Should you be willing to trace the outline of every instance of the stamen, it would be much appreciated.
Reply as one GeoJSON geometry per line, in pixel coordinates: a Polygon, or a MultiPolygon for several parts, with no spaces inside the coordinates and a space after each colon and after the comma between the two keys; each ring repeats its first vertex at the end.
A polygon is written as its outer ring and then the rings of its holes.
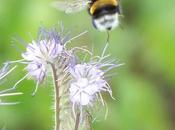
{"type": "Polygon", "coordinates": [[[12,88],[7,89],[0,91],[0,95],[1,94],[11,91],[16,89],[12,87],[12,88]]]}
{"type": "Polygon", "coordinates": [[[76,36],[70,39],[66,42],[65,43],[64,45],[66,46],[66,45],[75,39],[78,38],[83,35],[87,33],[89,31],[85,31],[76,36]]]}
{"type": "Polygon", "coordinates": [[[7,73],[3,75],[0,77],[0,81],[1,80],[14,70],[17,66],[15,66],[7,72],[5,72],[7,73]]]}
{"type": "Polygon", "coordinates": [[[91,55],[93,54],[88,50],[82,47],[75,47],[70,50],[74,52],[76,50],[80,50],[86,52],[91,55]]]}
{"type": "Polygon", "coordinates": [[[17,85],[25,79],[29,74],[27,74],[23,77],[17,82],[15,84],[13,87],[5,90],[0,91],[0,94],[13,90],[15,90],[17,85]]]}
{"type": "Polygon", "coordinates": [[[104,101],[106,110],[105,115],[105,121],[107,118],[109,110],[106,102],[105,103],[104,101]]]}
{"type": "Polygon", "coordinates": [[[32,94],[32,96],[36,96],[35,95],[37,91],[39,86],[39,82],[37,82],[34,90],[32,94]]]}
{"type": "Polygon", "coordinates": [[[104,102],[103,98],[100,92],[99,93],[100,99],[103,106],[105,105],[104,102]]]}
{"type": "Polygon", "coordinates": [[[0,102],[0,106],[1,106],[14,105],[20,104],[20,102],[13,102],[9,103],[11,102],[7,103],[0,102]]]}
{"type": "MultiPolygon", "coordinates": [[[[104,57],[107,49],[109,45],[108,42],[106,44],[103,50],[101,57],[104,57]]],[[[108,41],[110,39],[106,40],[108,41]]]]}
{"type": "Polygon", "coordinates": [[[12,93],[0,94],[0,97],[13,96],[22,95],[24,93],[18,92],[16,93],[12,93]]]}
{"type": "Polygon", "coordinates": [[[27,63],[22,61],[25,61],[25,59],[21,59],[21,60],[9,61],[8,63],[12,64],[15,63],[27,63]]]}
{"type": "Polygon", "coordinates": [[[103,86],[106,88],[110,95],[113,100],[117,100],[113,97],[112,93],[112,89],[111,91],[110,86],[106,81],[106,85],[108,86],[103,86]]]}

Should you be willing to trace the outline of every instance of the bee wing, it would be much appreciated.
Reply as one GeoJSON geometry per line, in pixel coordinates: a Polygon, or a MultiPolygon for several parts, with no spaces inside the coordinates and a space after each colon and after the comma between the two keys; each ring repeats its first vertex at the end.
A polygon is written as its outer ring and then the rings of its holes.
{"type": "Polygon", "coordinates": [[[73,13],[78,12],[82,10],[86,7],[89,2],[88,0],[67,0],[63,1],[55,1],[50,4],[57,9],[65,12],[66,13],[73,13]]]}

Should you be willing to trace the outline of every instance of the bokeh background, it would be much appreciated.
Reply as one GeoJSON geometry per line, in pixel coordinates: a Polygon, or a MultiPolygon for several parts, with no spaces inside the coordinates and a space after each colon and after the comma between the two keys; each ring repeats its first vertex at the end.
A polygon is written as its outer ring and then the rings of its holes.
{"type": "MultiPolygon", "coordinates": [[[[120,63],[125,63],[125,65],[115,69],[115,75],[111,77],[110,82],[113,91],[113,95],[119,100],[115,101],[108,96],[105,96],[105,100],[107,101],[109,110],[108,119],[93,123],[92,129],[95,130],[175,130],[175,6],[175,0],[121,0],[121,3],[124,17],[121,18],[121,26],[110,33],[110,44],[108,50],[112,57],[120,60],[120,63]]],[[[21,59],[20,54],[24,49],[23,45],[14,40],[21,38],[28,42],[37,36],[38,27],[44,25],[47,27],[51,27],[58,24],[58,22],[62,22],[67,30],[71,31],[73,37],[87,29],[87,34],[75,40],[72,44],[75,45],[84,45],[95,48],[95,53],[100,54],[105,45],[106,37],[106,33],[101,33],[94,29],[91,23],[91,19],[86,10],[79,13],[68,15],[62,12],[60,12],[49,6],[51,0],[0,0],[0,62],[1,66],[6,60],[21,59]]],[[[44,84],[39,89],[36,96],[32,98],[31,93],[36,85],[33,81],[26,80],[20,84],[17,90],[24,93],[22,96],[8,98],[3,100],[16,101],[20,101],[21,104],[9,107],[0,107],[0,128],[6,123],[6,130],[51,130],[53,122],[51,104],[51,88],[44,84]]],[[[0,89],[8,88],[24,75],[25,72],[20,68],[11,75],[5,85],[1,85],[0,89]]]]}

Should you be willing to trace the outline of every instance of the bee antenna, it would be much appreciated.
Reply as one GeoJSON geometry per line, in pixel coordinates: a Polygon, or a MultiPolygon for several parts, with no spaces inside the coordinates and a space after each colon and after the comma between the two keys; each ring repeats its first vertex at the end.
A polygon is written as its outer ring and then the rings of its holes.
{"type": "Polygon", "coordinates": [[[109,31],[107,31],[107,38],[106,43],[109,43],[109,37],[110,39],[109,35],[109,31]]]}

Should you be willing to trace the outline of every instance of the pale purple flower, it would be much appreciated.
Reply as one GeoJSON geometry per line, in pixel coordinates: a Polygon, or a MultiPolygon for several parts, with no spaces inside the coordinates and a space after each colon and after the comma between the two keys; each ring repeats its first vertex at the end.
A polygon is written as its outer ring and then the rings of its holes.
{"type": "Polygon", "coordinates": [[[77,64],[72,68],[70,72],[73,78],[72,82],[70,84],[70,90],[69,88],[70,94],[70,100],[74,103],[82,105],[86,105],[90,104],[98,93],[102,91],[108,91],[108,89],[106,85],[106,81],[104,79],[104,72],[99,69],[96,67],[91,65],[85,64],[77,64]]]}
{"type": "Polygon", "coordinates": [[[38,38],[37,40],[33,40],[32,42],[28,44],[26,48],[26,52],[22,53],[22,57],[23,57],[25,62],[27,63],[27,67],[26,68],[28,72],[28,75],[32,77],[39,83],[43,81],[47,73],[47,71],[50,63],[51,64],[55,64],[58,60],[65,52],[65,47],[64,43],[61,38],[61,36],[55,29],[47,30],[44,28],[40,28],[38,38]]]}
{"type": "Polygon", "coordinates": [[[103,100],[102,93],[105,92],[109,93],[112,99],[116,99],[112,97],[112,92],[111,88],[106,79],[109,75],[107,75],[108,71],[109,71],[114,68],[119,66],[122,64],[117,64],[116,60],[110,59],[110,55],[105,55],[105,52],[107,48],[107,44],[104,49],[101,56],[90,56],[89,62],[81,62],[81,64],[77,64],[69,68],[69,72],[71,77],[71,79],[69,83],[69,98],[71,102],[72,106],[72,111],[75,118],[76,114],[80,113],[80,119],[82,123],[84,117],[85,120],[86,113],[90,108],[92,110],[96,105],[100,103],[102,106],[106,107],[106,111],[105,118],[107,114],[107,107],[105,101],[103,100]]]}
{"type": "MultiPolygon", "coordinates": [[[[44,78],[48,76],[52,73],[53,84],[54,92],[54,97],[55,119],[55,127],[58,127],[66,129],[68,124],[72,127],[71,123],[75,121],[74,118],[77,118],[75,124],[76,126],[77,122],[82,123],[83,112],[85,116],[89,116],[89,112],[88,108],[94,106],[99,101],[100,105],[106,105],[101,94],[103,92],[108,92],[112,98],[112,91],[106,79],[106,73],[110,70],[117,66],[114,62],[116,61],[108,59],[110,55],[105,55],[106,46],[101,56],[92,56],[92,53],[84,48],[80,47],[74,47],[68,50],[66,45],[76,38],[85,33],[83,33],[71,39],[68,39],[68,35],[64,36],[63,37],[62,32],[58,33],[55,29],[47,30],[41,27],[37,40],[32,40],[26,47],[26,51],[22,55],[23,59],[15,61],[8,62],[8,64],[21,63],[24,65],[27,72],[23,77],[14,84],[12,88],[0,92],[0,97],[15,95],[11,94],[5,95],[8,91],[16,89],[16,86],[28,77],[32,77],[36,81],[36,85],[33,95],[35,95],[39,85],[46,79],[44,78]],[[86,57],[90,59],[89,62],[85,62],[86,58],[79,62],[80,57],[77,55],[77,51],[82,51],[87,53],[86,57]],[[72,118],[72,111],[74,116],[72,118]],[[62,124],[65,120],[64,126],[62,124]],[[67,119],[69,122],[67,124],[67,119]]],[[[4,78],[5,76],[16,68],[17,66],[7,71],[7,65],[5,68],[0,71],[0,80],[4,78]]],[[[89,125],[89,119],[87,123],[89,125]]]]}
{"type": "Polygon", "coordinates": [[[42,40],[37,42],[38,41],[31,41],[33,42],[28,44],[30,45],[27,46],[26,52],[22,54],[22,57],[27,61],[34,61],[39,62],[43,64],[47,64],[45,63],[49,62],[51,63],[54,62],[55,58],[57,58],[59,54],[61,54],[63,50],[63,45],[60,45],[62,44],[56,42],[55,39],[51,39],[47,40],[46,39],[42,40]]]}
{"type": "MultiPolygon", "coordinates": [[[[4,92],[8,92],[8,91],[16,89],[17,85],[21,83],[22,81],[28,77],[29,77],[33,78],[36,82],[36,87],[33,93],[33,95],[35,94],[39,85],[45,78],[52,69],[53,65],[55,67],[55,71],[65,69],[70,63],[74,59],[72,55],[73,51],[71,50],[67,50],[66,47],[67,43],[72,41],[69,39],[69,35],[63,35],[63,30],[59,32],[58,32],[56,28],[47,29],[43,27],[42,26],[39,30],[38,38],[35,40],[26,45],[26,50],[25,52],[21,54],[23,59],[18,60],[14,61],[9,61],[8,63],[9,65],[19,63],[26,65],[25,69],[27,70],[27,73],[14,84],[12,88],[5,90],[1,91],[4,92]]],[[[5,72],[7,67],[6,66],[1,70],[0,71],[0,80],[6,76],[5,72]]],[[[13,70],[18,66],[16,66],[6,72],[8,73],[7,74],[13,70]]]]}

